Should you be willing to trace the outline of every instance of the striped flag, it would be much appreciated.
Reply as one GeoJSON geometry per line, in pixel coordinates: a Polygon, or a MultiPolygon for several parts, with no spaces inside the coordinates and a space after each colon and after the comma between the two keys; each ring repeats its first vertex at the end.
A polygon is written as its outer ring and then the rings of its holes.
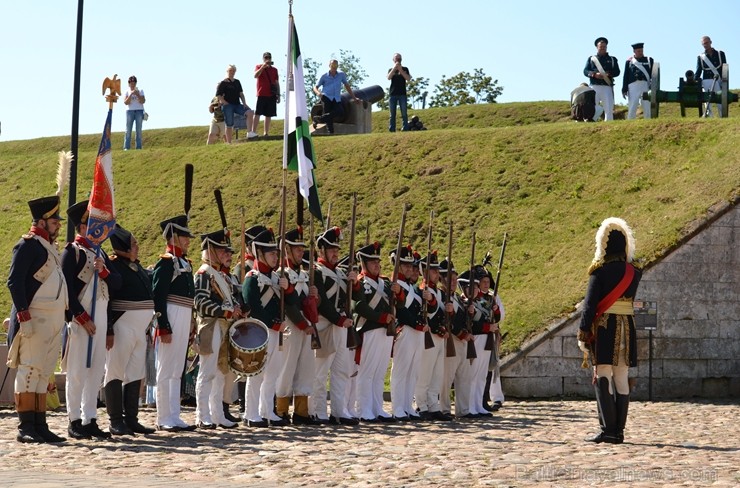
{"type": "Polygon", "coordinates": [[[284,136],[283,168],[298,172],[299,192],[307,200],[309,210],[313,216],[323,223],[323,219],[314,171],[316,166],[314,148],[309,128],[309,124],[303,72],[303,63],[297,33],[292,15],[289,15],[289,37],[287,83],[287,97],[284,136]]]}
{"type": "Polygon", "coordinates": [[[94,245],[99,247],[104,242],[115,225],[115,210],[112,163],[110,133],[111,129],[112,110],[109,109],[95,165],[92,191],[89,199],[88,210],[89,215],[86,238],[94,245]]]}

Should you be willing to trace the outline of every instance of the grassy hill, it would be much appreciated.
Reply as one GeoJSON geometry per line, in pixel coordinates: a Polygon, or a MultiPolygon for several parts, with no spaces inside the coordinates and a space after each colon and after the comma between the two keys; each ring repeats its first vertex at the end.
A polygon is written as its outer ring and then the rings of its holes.
{"type": "MultiPolygon", "coordinates": [[[[603,217],[622,216],[635,228],[638,258],[645,265],[678,241],[692,221],[703,217],[711,206],[724,201],[736,201],[740,195],[740,157],[734,148],[740,143],[739,119],[707,120],[676,117],[677,107],[663,106],[658,120],[588,124],[569,123],[567,102],[542,102],[485,105],[416,111],[430,131],[388,134],[385,130],[386,113],[375,113],[373,134],[315,138],[318,166],[316,173],[324,209],[332,203],[332,224],[346,226],[350,217],[351,193],[358,191],[358,241],[364,243],[366,226],[370,224],[370,239],[382,242],[386,254],[395,243],[403,203],[411,204],[406,230],[407,240],[424,255],[429,209],[437,211],[433,247],[446,254],[447,222],[454,222],[454,260],[459,271],[469,266],[471,227],[477,229],[477,261],[490,249],[496,258],[505,231],[509,239],[500,292],[508,313],[503,328],[511,333],[504,349],[513,350],[527,337],[543,328],[549,321],[570,311],[584,295],[595,230],[603,217]]],[[[221,187],[230,226],[238,234],[242,206],[247,226],[261,221],[278,229],[282,144],[279,138],[234,145],[205,146],[205,127],[145,131],[144,151],[121,151],[122,133],[114,134],[114,165],[118,221],[136,234],[142,244],[142,263],[152,264],[163,247],[158,221],[182,212],[184,163],[196,165],[191,227],[197,233],[220,228],[212,189],[221,187]]],[[[57,150],[69,147],[68,137],[0,143],[0,182],[5,190],[0,196],[0,271],[6,277],[12,246],[29,225],[28,199],[53,193],[57,150]]],[[[88,193],[99,134],[80,138],[79,199],[88,193]]],[[[289,220],[295,216],[294,174],[289,174],[289,220]]],[[[0,310],[9,310],[9,294],[4,286],[0,291],[0,310]]]]}

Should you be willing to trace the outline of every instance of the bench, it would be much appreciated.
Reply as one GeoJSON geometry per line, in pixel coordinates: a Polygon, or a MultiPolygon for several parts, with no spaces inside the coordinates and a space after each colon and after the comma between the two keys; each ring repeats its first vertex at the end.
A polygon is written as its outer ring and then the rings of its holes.
{"type": "Polygon", "coordinates": [[[238,135],[240,129],[248,131],[246,119],[246,115],[240,115],[235,113],[234,116],[234,139],[238,139],[238,135]]]}

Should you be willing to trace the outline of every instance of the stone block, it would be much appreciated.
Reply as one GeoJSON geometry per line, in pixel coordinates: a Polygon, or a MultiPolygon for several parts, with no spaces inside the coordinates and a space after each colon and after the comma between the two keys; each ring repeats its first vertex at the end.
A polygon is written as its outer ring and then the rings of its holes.
{"type": "Polygon", "coordinates": [[[695,301],[692,296],[687,294],[683,296],[676,296],[659,302],[658,307],[659,320],[665,321],[680,320],[701,320],[709,318],[709,313],[708,302],[704,301],[695,301]]]}
{"type": "Polygon", "coordinates": [[[701,388],[701,396],[711,398],[730,397],[730,379],[725,377],[726,378],[703,378],[701,388]]]}
{"type": "Polygon", "coordinates": [[[586,374],[563,378],[563,395],[573,397],[590,398],[594,398],[594,388],[591,379],[591,373],[586,373],[586,374]]]}
{"type": "Polygon", "coordinates": [[[511,378],[534,377],[563,377],[572,375],[574,370],[578,369],[581,363],[580,359],[564,358],[551,358],[529,357],[529,356],[506,368],[506,376],[511,378]]]}
{"type": "Polygon", "coordinates": [[[690,338],[694,339],[707,338],[718,338],[720,334],[720,329],[716,326],[714,321],[708,320],[659,320],[658,331],[654,331],[654,335],[659,335],[665,338],[690,338]]]}
{"type": "Polygon", "coordinates": [[[714,302],[709,304],[710,308],[709,318],[716,321],[729,320],[737,320],[740,315],[740,301],[735,302],[714,302]]]}
{"type": "MultiPolygon", "coordinates": [[[[564,337],[552,337],[539,344],[528,354],[528,357],[536,356],[537,357],[561,357],[563,354],[563,341],[568,339],[564,337]]],[[[570,342],[576,343],[576,350],[577,348],[577,342],[575,338],[575,329],[574,331],[574,335],[570,336],[570,342]]]]}
{"type": "Polygon", "coordinates": [[[740,280],[736,280],[732,282],[712,283],[712,299],[721,302],[725,301],[730,302],[740,302],[740,280]]]}
{"type": "MultiPolygon", "coordinates": [[[[650,376],[650,362],[646,359],[642,361],[638,360],[637,377],[642,379],[643,377],[646,381],[650,376]]],[[[661,378],[664,376],[663,369],[663,359],[653,359],[652,364],[652,378],[661,378]]]]}
{"type": "Polygon", "coordinates": [[[661,378],[653,380],[653,399],[660,399],[688,398],[701,395],[702,389],[702,378],[661,378]]]}
{"type": "Polygon", "coordinates": [[[665,359],[730,359],[737,356],[736,345],[735,341],[724,341],[720,339],[691,339],[685,338],[681,339],[659,338],[654,340],[654,356],[665,359]]]}
{"type": "Polygon", "coordinates": [[[730,359],[726,360],[707,360],[707,370],[706,377],[733,377],[740,378],[740,359],[730,359]]]}
{"type": "Polygon", "coordinates": [[[722,320],[718,321],[719,329],[719,338],[726,339],[731,339],[740,340],[740,320],[722,320]]]}
{"type": "Polygon", "coordinates": [[[702,378],[707,376],[707,367],[706,360],[700,359],[692,360],[663,359],[663,378],[695,378],[697,377],[702,378]]]}
{"type": "Polygon", "coordinates": [[[507,396],[522,398],[562,396],[563,392],[562,384],[564,378],[552,376],[553,377],[519,377],[515,378],[509,377],[502,377],[502,387],[507,396]]]}
{"type": "Polygon", "coordinates": [[[740,397],[740,378],[736,378],[734,378],[736,377],[730,378],[729,395],[732,397],[736,397],[734,398],[740,397]]]}

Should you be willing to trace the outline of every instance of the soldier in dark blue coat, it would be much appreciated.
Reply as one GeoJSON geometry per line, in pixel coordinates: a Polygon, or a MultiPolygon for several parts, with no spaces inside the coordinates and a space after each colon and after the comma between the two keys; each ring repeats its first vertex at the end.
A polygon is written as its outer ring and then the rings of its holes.
{"type": "MultiPolygon", "coordinates": [[[[725,52],[712,48],[712,42],[710,36],[703,36],[701,41],[704,51],[697,58],[697,65],[695,73],[695,77],[702,80],[702,85],[705,92],[719,92],[723,90],[721,77],[722,75],[722,65],[727,63],[725,52]]],[[[712,115],[710,104],[707,104],[706,112],[706,116],[712,115]]],[[[721,105],[717,103],[717,116],[721,116],[722,110],[721,105]]]]}
{"type": "Polygon", "coordinates": [[[613,88],[614,84],[614,80],[620,73],[619,65],[617,60],[614,56],[610,56],[607,51],[608,40],[604,37],[600,37],[595,40],[594,44],[597,48],[597,53],[589,57],[583,71],[584,75],[590,79],[590,84],[596,93],[596,105],[602,104],[604,111],[604,120],[613,120],[614,98],[613,88]]]}
{"type": "Polygon", "coordinates": [[[633,301],[642,273],[631,264],[634,256],[635,242],[631,229],[624,220],[612,217],[603,221],[596,235],[596,252],[589,270],[590,277],[578,333],[579,347],[590,356],[594,367],[596,400],[600,416],[601,432],[588,441],[600,443],[622,443],[629,402],[628,369],[637,366],[636,334],[633,316],[633,301]]]}
{"type": "Polygon", "coordinates": [[[9,366],[17,369],[15,380],[15,406],[20,420],[17,437],[18,442],[60,442],[66,440],[49,431],[46,419],[46,396],[49,377],[54,370],[59,355],[60,339],[67,302],[66,282],[61,267],[61,259],[56,246],[56,240],[61,226],[60,199],[58,195],[28,201],[33,220],[30,231],[20,239],[13,249],[12,260],[7,284],[11,295],[12,305],[8,342],[11,346],[8,355],[9,366]]]}
{"type": "Polygon", "coordinates": [[[89,201],[85,200],[75,204],[66,211],[77,232],[73,242],[67,244],[62,255],[62,265],[68,287],[69,304],[68,323],[68,336],[66,356],[66,400],[69,422],[68,433],[72,438],[81,439],[93,437],[108,438],[111,434],[101,430],[97,424],[97,403],[101,380],[105,373],[108,322],[107,315],[110,291],[119,289],[121,285],[121,276],[113,267],[109,258],[102,249],[96,249],[87,238],[88,206],[89,201]]]}
{"type": "Polygon", "coordinates": [[[628,110],[627,119],[636,119],[637,106],[641,104],[644,118],[647,119],[651,118],[651,110],[650,101],[643,99],[643,94],[649,91],[654,62],[653,58],[644,55],[644,43],[636,43],[632,45],[634,55],[627,59],[625,66],[622,90],[623,97],[628,99],[628,110]]]}

